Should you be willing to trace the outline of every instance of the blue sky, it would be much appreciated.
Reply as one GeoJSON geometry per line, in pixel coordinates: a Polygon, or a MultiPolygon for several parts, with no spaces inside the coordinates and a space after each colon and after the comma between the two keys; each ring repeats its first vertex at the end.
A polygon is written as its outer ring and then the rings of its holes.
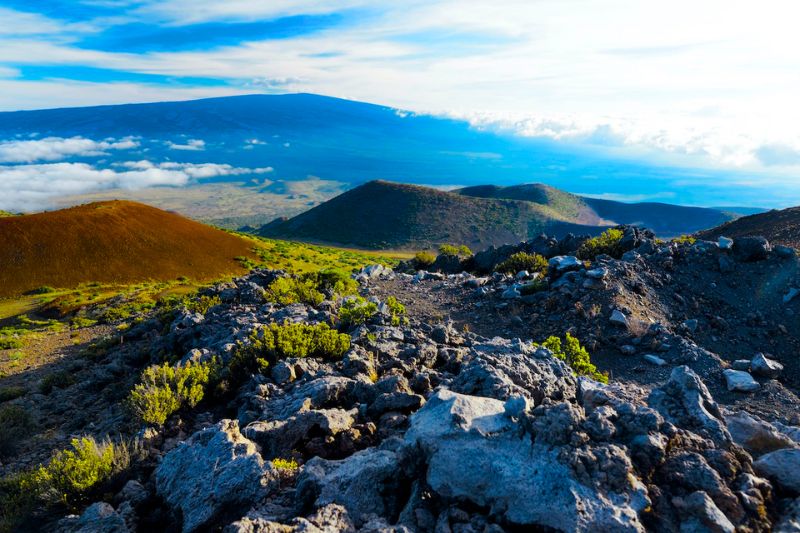
{"type": "Polygon", "coordinates": [[[384,104],[414,111],[464,118],[477,126],[577,144],[612,155],[666,165],[736,171],[731,186],[767,185],[795,193],[800,169],[800,54],[800,33],[796,29],[800,6],[790,0],[642,2],[638,0],[404,0],[269,0],[163,0],[0,0],[0,110],[8,110],[182,99],[259,92],[310,92],[384,104]]]}

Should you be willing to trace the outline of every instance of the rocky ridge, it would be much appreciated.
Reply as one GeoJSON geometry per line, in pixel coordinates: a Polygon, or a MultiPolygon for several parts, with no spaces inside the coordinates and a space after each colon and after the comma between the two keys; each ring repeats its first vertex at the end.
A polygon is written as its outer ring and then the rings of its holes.
{"type": "MultiPolygon", "coordinates": [[[[139,432],[149,457],[109,499],[92,504],[80,515],[61,520],[61,531],[220,530],[231,532],[361,531],[499,532],[504,531],[795,531],[800,527],[800,428],[792,417],[796,398],[786,377],[793,362],[761,352],[737,367],[703,346],[697,331],[708,323],[703,315],[693,324],[671,308],[663,309],[653,282],[690,265],[731,264],[734,270],[770,261],[779,269],[796,260],[770,250],[753,256],[723,249],[714,243],[657,244],[648,234],[634,234],[631,249],[619,260],[601,257],[588,265],[565,254],[561,242],[551,260],[547,290],[523,296],[519,288],[535,276],[426,273],[402,274],[375,265],[356,275],[364,293],[380,305],[391,291],[409,304],[410,323],[393,326],[384,305],[368,323],[350,329],[351,347],[341,360],[285,359],[231,391],[225,404],[206,402],[198,410],[170,418],[164,428],[139,432]],[[640,356],[655,373],[615,372],[608,386],[575,374],[565,362],[529,340],[544,332],[535,326],[546,313],[600,353],[613,346],[623,366],[632,367],[630,356],[640,356]],[[416,291],[431,296],[439,286],[465,301],[484,303],[477,311],[486,323],[499,310],[508,320],[486,324],[504,336],[485,335],[445,319],[435,320],[412,300],[416,291]],[[760,387],[755,394],[730,391],[722,370],[742,372],[760,387]],[[742,405],[767,391],[783,402],[779,411],[742,405]],[[647,312],[614,299],[642,293],[650,298],[647,312]],[[600,306],[599,313],[564,312],[577,301],[600,306]],[[512,304],[528,311],[510,316],[512,304]],[[655,320],[641,328],[644,315],[655,320]],[[291,458],[298,468],[281,466],[291,458]]],[[[264,288],[282,272],[257,271],[206,291],[222,301],[204,314],[183,312],[165,329],[153,318],[128,331],[125,349],[112,350],[99,364],[118,365],[133,372],[142,362],[130,357],[131,345],[180,355],[178,365],[217,357],[225,364],[258,325],[273,323],[335,323],[336,303],[278,305],[264,300],[264,288]]]]}

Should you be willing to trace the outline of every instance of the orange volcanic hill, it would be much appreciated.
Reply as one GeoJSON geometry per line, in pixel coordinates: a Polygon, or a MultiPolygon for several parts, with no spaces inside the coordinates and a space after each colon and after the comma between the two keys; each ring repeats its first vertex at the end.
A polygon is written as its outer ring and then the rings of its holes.
{"type": "Polygon", "coordinates": [[[108,201],[88,204],[61,210],[21,216],[0,218],[0,297],[14,296],[42,286],[70,288],[84,282],[125,283],[152,280],[165,281],[184,276],[194,280],[210,280],[228,274],[238,274],[244,270],[234,258],[238,256],[254,257],[251,242],[173,213],[131,201],[108,201]]]}

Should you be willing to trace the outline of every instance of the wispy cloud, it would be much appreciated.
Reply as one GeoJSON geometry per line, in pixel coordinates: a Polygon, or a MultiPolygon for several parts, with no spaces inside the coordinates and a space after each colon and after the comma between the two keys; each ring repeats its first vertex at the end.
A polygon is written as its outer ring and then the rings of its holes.
{"type": "Polygon", "coordinates": [[[200,151],[205,150],[205,141],[200,139],[189,139],[185,144],[181,144],[170,141],[166,143],[169,148],[174,150],[191,151],[200,151]]]}
{"type": "Polygon", "coordinates": [[[64,138],[58,137],[48,137],[44,139],[0,141],[0,163],[28,163],[38,161],[56,161],[65,159],[72,156],[99,156],[107,154],[109,150],[129,150],[139,146],[139,141],[133,138],[113,139],[98,141],[81,137],[64,138]]]}

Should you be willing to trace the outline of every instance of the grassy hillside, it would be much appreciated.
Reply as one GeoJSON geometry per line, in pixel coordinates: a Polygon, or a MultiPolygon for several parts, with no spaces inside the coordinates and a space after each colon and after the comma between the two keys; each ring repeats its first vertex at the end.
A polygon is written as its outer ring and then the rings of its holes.
{"type": "Polygon", "coordinates": [[[781,210],[774,210],[763,213],[747,216],[726,223],[706,231],[699,232],[698,236],[704,239],[715,240],[720,236],[732,237],[751,236],[765,236],[772,244],[780,244],[800,248],[800,207],[794,207],[781,210]]]}
{"type": "Polygon", "coordinates": [[[6,211],[0,210],[0,218],[10,217],[17,216],[13,213],[11,213],[6,211]]]}
{"type": "Polygon", "coordinates": [[[388,249],[424,248],[444,243],[464,244],[477,249],[521,240],[544,231],[562,234],[571,231],[598,233],[604,228],[580,225],[574,218],[564,215],[552,206],[517,200],[480,198],[419,186],[378,181],[373,181],[358,187],[287,221],[277,221],[262,228],[262,235],[275,237],[342,244],[369,248],[388,249]]]}
{"type": "Polygon", "coordinates": [[[85,282],[126,283],[148,280],[174,280],[180,276],[198,280],[206,280],[244,271],[236,256],[254,257],[252,243],[245,239],[190,220],[175,214],[137,203],[124,201],[112,201],[89,204],[57,211],[0,219],[0,297],[12,296],[44,286],[73,287],[85,282]]]}

